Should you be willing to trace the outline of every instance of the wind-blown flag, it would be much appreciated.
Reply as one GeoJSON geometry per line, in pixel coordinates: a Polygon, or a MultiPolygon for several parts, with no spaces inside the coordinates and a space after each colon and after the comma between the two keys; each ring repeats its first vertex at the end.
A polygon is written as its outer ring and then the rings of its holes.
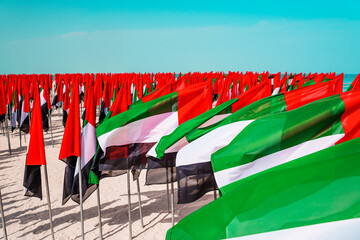
{"type": "Polygon", "coordinates": [[[151,98],[151,94],[141,100],[143,102],[134,104],[129,110],[107,119],[96,128],[99,144],[104,152],[104,157],[101,161],[100,166],[100,171],[109,171],[141,168],[146,162],[145,154],[161,137],[171,132],[180,124],[210,109],[212,102],[212,93],[211,82],[208,82],[200,84],[194,85],[185,89],[177,91],[155,99],[147,101],[147,97],[151,98]]]}
{"type": "Polygon", "coordinates": [[[146,180],[146,184],[155,184],[164,183],[172,181],[176,181],[175,161],[177,153],[182,147],[188,143],[184,137],[186,134],[199,127],[205,127],[213,124],[228,116],[232,112],[234,112],[243,107],[263,98],[267,97],[271,95],[271,81],[266,80],[255,87],[249,90],[245,93],[234,99],[231,99],[211,109],[192,119],[191,119],[180,125],[171,133],[161,138],[159,142],[154,146],[153,146],[147,154],[148,160],[148,168],[146,180]]]}
{"type": "Polygon", "coordinates": [[[5,120],[5,116],[7,112],[6,105],[6,100],[4,84],[3,79],[0,78],[0,122],[4,121],[5,120]]]}
{"type": "Polygon", "coordinates": [[[231,113],[231,105],[239,99],[231,99],[181,124],[173,131],[169,134],[161,138],[160,141],[153,146],[146,155],[148,159],[148,167],[146,177],[146,185],[157,184],[164,184],[172,181],[176,181],[175,161],[177,152],[187,143],[186,139],[183,137],[189,132],[198,127],[205,127],[226,117],[231,113]]]}
{"type": "MultiPolygon", "coordinates": [[[[85,104],[86,110],[83,131],[81,135],[81,157],[76,160],[81,162],[82,186],[82,190],[83,202],[91,195],[91,193],[95,190],[97,186],[93,184],[89,184],[89,177],[93,159],[96,151],[96,145],[97,147],[96,139],[95,120],[96,122],[95,101],[93,90],[93,86],[91,82],[90,85],[87,85],[86,94],[88,94],[87,98],[87,102],[85,104]]],[[[73,178],[73,184],[71,193],[71,197],[75,202],[80,203],[79,189],[79,174],[78,163],[76,166],[73,178]]]]}
{"type": "Polygon", "coordinates": [[[359,90],[360,88],[360,74],[358,74],[353,81],[349,87],[348,87],[347,91],[354,90],[359,90]]]}
{"type": "Polygon", "coordinates": [[[242,108],[219,122],[203,129],[196,129],[186,136],[186,140],[191,143],[184,147],[178,152],[176,162],[176,169],[178,181],[178,203],[186,203],[194,201],[199,198],[207,192],[216,188],[211,163],[211,154],[230,143],[247,124],[255,119],[269,115],[295,109],[309,103],[332,95],[338,93],[338,89],[334,87],[335,83],[331,81],[317,84],[282,94],[275,95],[255,102],[247,106],[242,108]]]}
{"type": "Polygon", "coordinates": [[[38,197],[42,199],[41,174],[40,169],[41,165],[46,165],[46,160],[44,144],[44,140],[42,126],[41,112],[39,91],[38,89],[37,82],[34,81],[35,94],[30,129],[30,134],[27,151],[25,170],[23,184],[25,188],[24,196],[31,196],[38,197]]]}
{"type": "Polygon", "coordinates": [[[63,195],[63,199],[62,204],[64,204],[70,199],[72,192],[75,171],[77,160],[81,155],[80,120],[78,87],[74,87],[79,85],[76,77],[73,82],[73,89],[72,97],[70,106],[69,113],[66,123],[62,142],[59,155],[59,159],[64,161],[67,164],[65,170],[64,176],[63,195]]]}
{"type": "Polygon", "coordinates": [[[29,104],[30,103],[23,100],[21,100],[20,103],[20,107],[21,111],[19,112],[20,114],[19,129],[25,133],[29,133],[30,121],[29,116],[29,112],[26,112],[25,109],[25,104],[29,104]]]}
{"type": "Polygon", "coordinates": [[[49,109],[51,108],[50,103],[50,97],[49,92],[48,81],[49,80],[45,79],[44,83],[44,87],[45,88],[41,89],[40,96],[41,107],[43,124],[43,129],[46,133],[49,129],[49,109]]]}
{"type": "Polygon", "coordinates": [[[255,120],[240,122],[243,128],[229,144],[213,153],[211,157],[211,161],[216,181],[220,190],[223,195],[232,190],[232,183],[256,173],[301,157],[334,145],[360,136],[360,109],[359,105],[360,99],[360,91],[355,92],[348,92],[322,99],[294,110],[276,115],[272,115],[255,120]]]}
{"type": "Polygon", "coordinates": [[[231,239],[235,240],[286,239],[310,239],[314,240],[333,239],[340,239],[351,240],[360,238],[360,220],[359,216],[360,208],[360,192],[358,188],[360,184],[360,139],[357,138],[297,159],[258,173],[237,182],[232,191],[186,217],[167,232],[166,240],[187,239],[231,239]]]}

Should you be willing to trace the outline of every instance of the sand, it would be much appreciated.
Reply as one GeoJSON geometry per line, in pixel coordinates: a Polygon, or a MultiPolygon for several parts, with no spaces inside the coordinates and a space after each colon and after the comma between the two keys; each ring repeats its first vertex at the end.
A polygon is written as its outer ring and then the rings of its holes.
{"type": "MultiPolygon", "coordinates": [[[[44,175],[42,175],[43,193],[43,200],[23,196],[23,179],[27,145],[22,133],[22,148],[19,142],[19,130],[17,129],[10,135],[12,151],[12,155],[9,154],[6,136],[1,128],[0,137],[0,178],[6,224],[9,239],[51,239],[48,210],[44,180],[44,175]]],[[[64,129],[61,123],[60,111],[55,111],[52,116],[54,145],[53,148],[50,132],[44,134],[50,190],[55,235],[55,239],[81,239],[80,211],[79,205],[70,200],[62,206],[62,193],[65,164],[58,159],[61,142],[64,129]]],[[[132,224],[133,239],[165,239],[166,233],[171,226],[171,215],[168,211],[167,202],[166,185],[159,185],[145,186],[145,169],[140,176],[140,186],[142,194],[144,228],[141,227],[136,187],[136,183],[131,180],[132,224]]],[[[102,179],[100,183],[100,188],[103,234],[104,239],[128,239],[129,233],[128,227],[127,200],[127,189],[126,174],[118,177],[102,179]]],[[[84,211],[85,239],[99,239],[96,191],[84,203],[84,211]]],[[[194,203],[183,205],[176,205],[177,198],[176,185],[175,183],[175,223],[194,211],[213,200],[213,193],[209,193],[194,203]]],[[[0,236],[3,236],[1,228],[0,236]]]]}

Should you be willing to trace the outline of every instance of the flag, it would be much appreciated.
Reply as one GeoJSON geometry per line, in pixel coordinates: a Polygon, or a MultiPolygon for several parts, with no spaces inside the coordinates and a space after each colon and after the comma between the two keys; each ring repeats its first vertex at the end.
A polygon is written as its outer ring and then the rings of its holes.
{"type": "MultiPolygon", "coordinates": [[[[297,109],[279,114],[267,116],[256,120],[243,122],[243,129],[225,146],[221,148],[211,155],[211,161],[216,181],[220,190],[223,195],[230,191],[234,182],[241,179],[256,173],[326,148],[334,145],[360,136],[360,118],[358,117],[360,113],[360,108],[358,104],[360,101],[360,91],[339,94],[313,102],[297,109]]],[[[229,126],[235,127],[232,123],[229,126]]]]}
{"type": "Polygon", "coordinates": [[[360,89],[360,74],[358,74],[355,78],[351,84],[348,88],[347,91],[353,90],[357,90],[360,89]]]}
{"type": "MultiPolygon", "coordinates": [[[[19,129],[25,133],[29,133],[30,124],[29,113],[30,112],[25,112],[25,107],[26,101],[22,100],[20,102],[20,107],[21,111],[20,112],[19,111],[20,115],[19,129]]],[[[30,102],[26,103],[29,104],[29,103],[30,102]]]]}
{"type": "Polygon", "coordinates": [[[179,126],[171,133],[160,140],[159,143],[152,147],[148,153],[148,168],[146,180],[146,184],[156,184],[169,182],[171,180],[176,181],[175,161],[177,153],[187,142],[184,136],[201,125],[201,127],[205,127],[219,121],[227,116],[232,112],[234,112],[243,107],[252,103],[253,102],[271,95],[271,82],[268,80],[264,80],[263,82],[244,93],[237,98],[229,100],[184,123],[179,126]]]}
{"type": "Polygon", "coordinates": [[[177,152],[187,143],[186,139],[184,138],[187,133],[198,127],[206,127],[228,116],[231,112],[231,105],[239,99],[235,98],[227,101],[195,117],[181,124],[173,131],[169,134],[161,138],[160,141],[153,146],[146,155],[148,159],[148,166],[146,176],[146,185],[166,183],[171,182],[171,180],[176,181],[175,161],[177,152]]]}
{"type": "Polygon", "coordinates": [[[360,183],[360,139],[357,138],[340,144],[305,156],[261,172],[236,182],[236,188],[232,191],[191,214],[182,220],[167,232],[166,240],[187,239],[231,239],[236,240],[281,239],[310,239],[314,240],[333,239],[360,239],[360,220],[359,216],[360,208],[360,192],[357,187],[360,183]]]}
{"type": "Polygon", "coordinates": [[[188,88],[171,93],[149,101],[145,101],[152,96],[149,94],[137,103],[133,105],[126,111],[105,120],[96,129],[99,144],[104,153],[104,157],[101,161],[100,168],[102,172],[118,170],[125,172],[126,169],[141,169],[146,163],[146,159],[145,155],[154,144],[163,136],[171,132],[180,124],[210,109],[212,102],[212,90],[210,81],[205,83],[198,84],[188,88]]]}
{"type": "Polygon", "coordinates": [[[67,120],[68,116],[70,103],[69,91],[70,93],[70,85],[68,84],[67,83],[64,87],[64,94],[63,115],[62,121],[64,128],[66,125],[67,120]]]}
{"type": "MultiPolygon", "coordinates": [[[[93,84],[91,83],[87,85],[86,94],[88,94],[87,99],[85,103],[86,111],[84,124],[83,131],[81,135],[81,157],[76,160],[81,162],[82,186],[82,193],[83,201],[85,201],[97,187],[97,185],[89,183],[89,177],[93,159],[95,154],[97,145],[96,141],[95,118],[96,120],[95,100],[93,92],[93,84]]],[[[79,187],[79,173],[78,164],[76,164],[71,194],[71,199],[80,204],[79,187]]]]}
{"type": "Polygon", "coordinates": [[[4,83],[2,78],[0,78],[0,122],[3,122],[5,120],[5,116],[7,112],[6,103],[6,99],[5,92],[4,83]]]}
{"type": "Polygon", "coordinates": [[[66,123],[59,155],[59,159],[64,161],[67,164],[65,170],[64,176],[63,195],[63,199],[62,204],[64,204],[70,199],[72,192],[74,178],[77,158],[81,156],[80,119],[78,86],[78,81],[76,77],[73,81],[73,90],[69,113],[66,123]]]}
{"type": "Polygon", "coordinates": [[[34,84],[35,94],[30,129],[30,133],[27,151],[25,170],[23,184],[25,188],[24,196],[34,196],[42,199],[41,174],[40,169],[41,165],[46,165],[46,160],[44,144],[44,139],[43,135],[41,114],[40,99],[38,87],[36,82],[34,80],[34,84]]]}
{"type": "Polygon", "coordinates": [[[176,162],[176,169],[178,181],[178,203],[188,203],[194,201],[199,198],[207,192],[216,188],[216,184],[214,180],[213,171],[211,164],[211,154],[230,143],[242,129],[246,127],[251,121],[261,117],[295,109],[309,103],[329,96],[338,93],[336,88],[334,88],[334,82],[331,81],[314,85],[284,93],[278,94],[255,102],[239,110],[215,124],[203,129],[197,129],[186,135],[186,140],[191,143],[184,147],[178,152],[176,162]]]}
{"type": "Polygon", "coordinates": [[[41,89],[40,96],[41,108],[43,125],[43,129],[46,133],[49,129],[49,107],[51,107],[50,104],[50,97],[49,92],[48,81],[45,79],[43,87],[45,88],[41,89]]]}

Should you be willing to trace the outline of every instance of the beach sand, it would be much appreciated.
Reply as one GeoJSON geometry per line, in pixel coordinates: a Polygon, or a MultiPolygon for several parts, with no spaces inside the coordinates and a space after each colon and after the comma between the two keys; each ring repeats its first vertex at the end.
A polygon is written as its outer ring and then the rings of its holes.
{"type": "MultiPolygon", "coordinates": [[[[0,137],[0,172],[1,186],[6,224],[9,239],[51,239],[50,227],[43,171],[42,172],[43,200],[23,196],[24,190],[23,185],[23,179],[27,145],[24,140],[24,134],[22,134],[22,148],[19,143],[19,129],[10,134],[12,155],[9,155],[7,140],[1,128],[0,137]]],[[[61,124],[60,109],[52,114],[53,133],[55,146],[53,148],[50,132],[44,134],[50,190],[55,235],[55,239],[81,239],[81,230],[79,205],[70,200],[63,206],[62,201],[63,180],[65,165],[58,157],[64,128],[61,124]]],[[[145,186],[145,179],[146,169],[140,174],[140,186],[142,194],[144,228],[141,227],[136,186],[136,182],[131,181],[132,220],[133,239],[165,239],[166,233],[171,226],[171,215],[168,211],[167,202],[166,185],[159,185],[145,186]]],[[[126,174],[118,177],[102,179],[100,183],[100,189],[103,232],[104,239],[128,239],[129,233],[128,227],[127,200],[126,174]]],[[[85,239],[99,239],[96,191],[84,203],[84,217],[85,239]]],[[[181,205],[176,204],[177,199],[176,182],[175,185],[175,223],[194,211],[212,201],[214,196],[212,192],[207,194],[197,201],[191,204],[181,205]]],[[[1,229],[0,236],[3,237],[1,229]]]]}

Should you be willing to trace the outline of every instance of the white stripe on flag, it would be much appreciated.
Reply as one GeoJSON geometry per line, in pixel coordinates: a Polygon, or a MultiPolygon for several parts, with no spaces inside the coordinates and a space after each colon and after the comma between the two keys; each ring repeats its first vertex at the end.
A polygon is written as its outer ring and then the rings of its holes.
{"type": "Polygon", "coordinates": [[[128,144],[133,143],[147,143],[158,142],[162,136],[167,135],[175,129],[178,125],[178,112],[170,112],[149,117],[130,123],[124,126],[120,127],[102,135],[98,138],[99,144],[105,153],[107,147],[112,146],[119,146],[128,144]]]}
{"type": "Polygon", "coordinates": [[[203,124],[198,127],[200,128],[204,128],[213,124],[225,118],[230,115],[232,114],[229,114],[231,113],[227,114],[216,115],[212,117],[204,123],[203,124]]]}
{"type": "Polygon", "coordinates": [[[192,142],[184,147],[178,152],[176,160],[176,167],[180,166],[193,164],[197,163],[210,162],[210,158],[212,153],[216,152],[217,150],[226,146],[248,125],[255,120],[249,120],[245,121],[241,121],[225,125],[215,129],[192,142]]]}
{"type": "Polygon", "coordinates": [[[360,218],[354,218],[356,219],[351,219],[339,221],[317,224],[306,226],[275,231],[262,233],[246,236],[233,238],[229,238],[229,240],[262,240],[266,239],[287,240],[305,240],[303,239],[310,240],[349,240],[360,239],[360,218]]]}
{"type": "Polygon", "coordinates": [[[215,179],[218,186],[220,188],[231,183],[247,177],[257,173],[285,163],[321,150],[332,146],[345,135],[343,134],[336,134],[308,141],[292,147],[274,153],[255,160],[255,161],[245,164],[231,168],[220,171],[214,173],[215,179]]]}
{"type": "MultiPolygon", "coordinates": [[[[89,123],[87,123],[83,130],[82,134],[81,135],[81,166],[82,168],[92,159],[95,154],[96,150],[96,131],[94,126],[93,126],[89,123]]],[[[76,164],[75,172],[74,176],[79,173],[78,172],[78,164],[76,164]]]]}

